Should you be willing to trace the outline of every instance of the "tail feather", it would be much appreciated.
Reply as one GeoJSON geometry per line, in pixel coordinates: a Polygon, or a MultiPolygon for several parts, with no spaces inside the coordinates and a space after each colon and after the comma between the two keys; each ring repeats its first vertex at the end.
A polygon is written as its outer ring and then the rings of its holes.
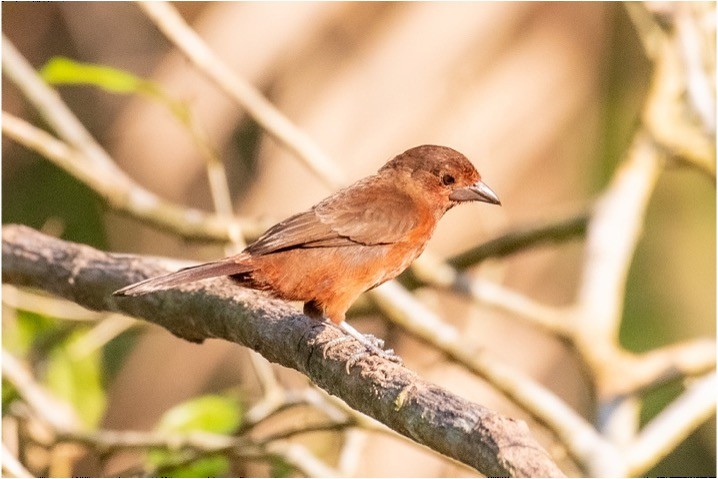
{"type": "Polygon", "coordinates": [[[137,296],[168,289],[186,283],[214,277],[231,275],[248,272],[254,269],[250,261],[244,262],[238,262],[235,260],[224,260],[213,262],[185,268],[174,272],[151,278],[135,283],[114,292],[113,295],[118,296],[137,296]]]}

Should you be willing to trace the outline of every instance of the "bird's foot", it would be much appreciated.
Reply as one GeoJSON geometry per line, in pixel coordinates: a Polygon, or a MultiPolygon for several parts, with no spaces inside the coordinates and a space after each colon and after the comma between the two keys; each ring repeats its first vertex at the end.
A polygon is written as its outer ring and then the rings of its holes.
{"type": "Polygon", "coordinates": [[[348,374],[350,369],[360,360],[371,355],[377,356],[399,364],[403,362],[400,356],[395,353],[393,349],[383,350],[385,341],[370,334],[363,335],[345,322],[339,325],[340,329],[349,335],[343,336],[330,341],[324,347],[325,352],[339,344],[343,343],[352,339],[356,339],[366,350],[355,354],[347,361],[346,368],[348,374]]]}

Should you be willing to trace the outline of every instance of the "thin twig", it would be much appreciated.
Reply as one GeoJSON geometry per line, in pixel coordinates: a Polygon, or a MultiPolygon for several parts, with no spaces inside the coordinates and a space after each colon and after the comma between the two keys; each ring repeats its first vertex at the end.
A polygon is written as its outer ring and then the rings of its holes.
{"type": "Polygon", "coordinates": [[[533,225],[524,225],[448,259],[448,263],[456,268],[463,269],[481,262],[489,258],[500,258],[530,248],[547,244],[552,244],[570,240],[584,235],[590,216],[590,210],[533,225]]]}
{"type": "Polygon", "coordinates": [[[316,424],[304,424],[284,429],[278,432],[266,436],[260,439],[258,443],[264,445],[274,441],[288,439],[300,435],[318,432],[335,432],[356,426],[355,422],[349,421],[343,422],[328,422],[316,424]]]}
{"type": "Polygon", "coordinates": [[[91,432],[73,431],[57,435],[56,442],[72,442],[82,444],[100,453],[108,453],[131,449],[148,449],[187,450],[199,453],[190,458],[190,462],[210,454],[227,453],[236,458],[253,459],[279,458],[309,477],[337,477],[339,473],[322,462],[302,446],[277,441],[271,444],[257,444],[244,437],[237,437],[200,432],[182,433],[96,430],[91,432]]]}
{"type": "Polygon", "coordinates": [[[43,118],[62,139],[77,151],[82,153],[81,160],[84,166],[92,165],[103,171],[106,176],[112,177],[116,175],[124,176],[123,172],[115,164],[61,99],[58,93],[47,85],[4,34],[1,39],[3,52],[2,59],[3,73],[21,90],[25,97],[37,110],[43,118]]]}
{"type": "Polygon", "coordinates": [[[617,368],[624,374],[614,374],[605,378],[604,389],[607,395],[612,397],[638,394],[653,390],[669,382],[703,375],[715,369],[716,361],[716,340],[699,338],[681,343],[666,346],[637,355],[627,354],[619,360],[624,363],[617,368]]]}
{"type": "Polygon", "coordinates": [[[3,474],[3,477],[30,478],[36,477],[30,473],[10,451],[3,442],[0,456],[2,465],[2,469],[10,474],[9,476],[3,474]]]}
{"type": "Polygon", "coordinates": [[[84,156],[42,130],[8,113],[2,112],[2,127],[3,135],[37,152],[79,180],[103,198],[111,208],[178,235],[184,238],[227,241],[237,234],[231,232],[236,229],[251,237],[257,237],[268,225],[248,220],[234,220],[228,223],[226,218],[213,215],[194,209],[178,206],[160,198],[136,184],[122,172],[109,175],[104,170],[88,166],[84,156]]]}
{"type": "Polygon", "coordinates": [[[74,409],[68,404],[56,398],[41,385],[36,382],[26,367],[9,352],[2,348],[2,376],[13,384],[21,396],[35,412],[39,416],[56,430],[61,431],[79,429],[80,421],[74,409]]]}
{"type": "Polygon", "coordinates": [[[302,446],[285,443],[277,440],[266,444],[258,444],[244,437],[236,437],[202,432],[184,433],[117,431],[100,430],[90,431],[83,430],[73,408],[59,400],[35,381],[30,372],[26,369],[9,353],[3,349],[2,354],[3,377],[14,385],[22,397],[30,406],[36,416],[53,428],[54,434],[50,437],[34,435],[34,440],[49,447],[62,442],[75,442],[89,446],[101,454],[114,452],[118,450],[160,448],[173,450],[184,449],[196,450],[206,454],[222,452],[228,452],[237,457],[274,457],[279,458],[309,477],[336,477],[339,473],[321,462],[302,446]]]}
{"type": "Polygon", "coordinates": [[[109,314],[71,344],[68,348],[68,352],[76,358],[85,357],[100,349],[115,338],[133,328],[140,326],[142,323],[133,318],[124,315],[116,314],[109,314]]]}
{"type": "Polygon", "coordinates": [[[699,379],[692,380],[686,388],[685,392],[662,411],[645,426],[627,452],[627,461],[630,474],[638,477],[666,456],[692,432],[700,425],[716,413],[716,373],[711,373],[699,379]]]}
{"type": "Polygon", "coordinates": [[[477,277],[473,278],[466,272],[456,270],[449,263],[440,261],[429,254],[425,252],[412,266],[411,270],[415,279],[421,284],[429,285],[438,288],[449,290],[466,297],[481,305],[488,306],[515,316],[560,337],[567,337],[570,333],[571,325],[568,321],[568,311],[564,309],[548,306],[533,300],[524,295],[498,284],[477,277]]]}
{"type": "Polygon", "coordinates": [[[224,92],[246,110],[252,118],[282,145],[294,153],[312,171],[332,189],[345,184],[344,176],[336,168],[330,158],[325,155],[307,135],[290,121],[253,86],[230,70],[187,24],[174,7],[165,2],[138,2],[138,6],[143,10],[148,17],[189,60],[224,92]]]}
{"type": "Polygon", "coordinates": [[[66,320],[84,322],[96,322],[103,319],[108,315],[88,310],[72,302],[52,296],[25,289],[18,288],[9,284],[4,284],[2,288],[2,303],[13,309],[26,311],[45,316],[66,320]]]}

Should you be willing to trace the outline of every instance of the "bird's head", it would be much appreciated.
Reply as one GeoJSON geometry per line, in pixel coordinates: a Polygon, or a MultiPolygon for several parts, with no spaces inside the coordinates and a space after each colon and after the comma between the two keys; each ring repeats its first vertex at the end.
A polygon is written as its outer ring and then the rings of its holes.
{"type": "Polygon", "coordinates": [[[501,205],[500,201],[496,194],[481,180],[481,176],[469,160],[462,154],[448,147],[432,145],[422,145],[408,150],[392,159],[379,170],[379,174],[390,175],[397,175],[404,179],[405,188],[415,189],[417,193],[433,203],[448,209],[460,203],[471,201],[478,201],[501,205]]]}

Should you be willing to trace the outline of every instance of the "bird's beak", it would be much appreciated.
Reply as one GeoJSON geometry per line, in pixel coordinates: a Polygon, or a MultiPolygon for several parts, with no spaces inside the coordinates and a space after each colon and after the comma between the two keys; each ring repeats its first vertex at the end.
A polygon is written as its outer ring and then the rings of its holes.
{"type": "Polygon", "coordinates": [[[470,186],[455,189],[449,196],[451,200],[460,202],[469,201],[475,201],[488,202],[486,203],[501,205],[501,203],[495,192],[480,180],[478,182],[470,186]]]}

